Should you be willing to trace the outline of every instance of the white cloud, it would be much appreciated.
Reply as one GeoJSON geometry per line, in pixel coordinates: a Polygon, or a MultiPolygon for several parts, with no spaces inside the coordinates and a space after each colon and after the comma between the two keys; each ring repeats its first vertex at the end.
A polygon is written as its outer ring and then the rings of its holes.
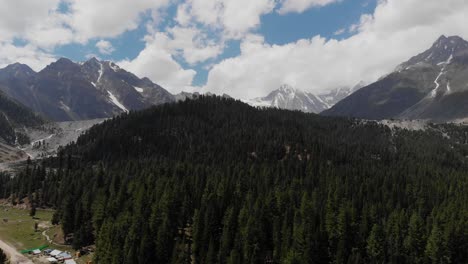
{"type": "Polygon", "coordinates": [[[3,42],[11,42],[15,39],[20,39],[39,47],[48,48],[58,44],[62,44],[70,42],[72,38],[71,30],[64,25],[64,15],[59,13],[58,8],[61,0],[45,0],[41,1],[29,0],[18,0],[13,3],[7,0],[0,0],[0,34],[3,42]]]}
{"type": "Polygon", "coordinates": [[[260,17],[265,14],[272,12],[275,6],[275,0],[220,0],[188,0],[179,7],[176,19],[182,25],[188,25],[191,23],[198,23],[210,27],[214,30],[218,30],[222,32],[225,39],[235,38],[241,38],[247,33],[260,25],[260,17]]]}
{"type": "Polygon", "coordinates": [[[166,50],[162,49],[152,40],[148,40],[145,48],[134,60],[125,60],[118,63],[121,67],[142,77],[147,77],[154,81],[173,93],[177,93],[184,90],[191,90],[192,81],[196,73],[194,70],[185,70],[178,64],[166,50]]]}
{"type": "Polygon", "coordinates": [[[148,30],[145,47],[136,58],[120,62],[121,66],[142,76],[147,76],[174,92],[192,88],[192,81],[196,72],[182,67],[175,59],[181,58],[191,66],[206,61],[210,70],[205,90],[231,94],[237,97],[245,98],[263,95],[286,81],[308,91],[320,91],[343,85],[353,85],[361,80],[372,81],[392,70],[396,65],[428,47],[440,34],[468,36],[467,18],[468,4],[467,0],[447,0],[442,4],[437,0],[379,0],[375,13],[363,15],[358,23],[347,28],[354,36],[341,40],[327,39],[317,36],[284,45],[270,45],[260,36],[253,34],[260,25],[262,16],[276,11],[281,14],[303,12],[308,9],[331,4],[340,0],[125,0],[17,0],[14,5],[8,0],[0,0],[0,65],[17,61],[26,62],[37,70],[54,59],[50,54],[57,45],[101,40],[95,44],[102,54],[108,54],[114,51],[109,39],[115,38],[128,31],[133,30],[145,23],[148,30]],[[226,44],[233,39],[241,40],[241,55],[226,59],[217,64],[212,59],[221,56],[226,44]],[[177,5],[177,16],[164,18],[163,12],[169,5],[177,5]],[[167,19],[166,28],[159,30],[161,19],[167,19]],[[18,38],[23,45],[17,46],[13,45],[18,38]]]}
{"type": "Polygon", "coordinates": [[[337,2],[342,1],[340,0],[281,0],[281,5],[279,11],[278,9],[278,13],[283,14],[292,12],[301,13],[313,7],[320,7],[328,5],[337,2]]]}
{"type": "Polygon", "coordinates": [[[335,37],[336,36],[344,34],[347,30],[346,28],[340,28],[342,29],[338,29],[338,30],[334,32],[335,37]]]}
{"type": "Polygon", "coordinates": [[[147,36],[145,40],[152,42],[173,55],[183,57],[185,61],[192,65],[201,62],[203,62],[209,59],[214,58],[221,54],[223,50],[223,43],[217,43],[208,37],[206,33],[202,32],[200,29],[193,27],[184,27],[177,26],[167,29],[167,32],[158,32],[153,35],[155,36],[147,36]]]}
{"type": "Polygon", "coordinates": [[[0,0],[0,33],[3,42],[10,42],[16,39],[21,39],[38,47],[50,49],[58,45],[62,45],[76,42],[81,43],[87,43],[90,39],[99,38],[109,38],[116,37],[127,31],[136,29],[142,22],[142,18],[144,14],[152,15],[152,19],[157,19],[158,11],[170,5],[170,0],[102,0],[98,1],[92,0],[16,0],[13,5],[10,0],[0,0]]]}
{"type": "Polygon", "coordinates": [[[84,42],[90,39],[100,37],[115,37],[127,31],[136,29],[141,22],[141,17],[146,11],[155,10],[165,7],[169,4],[170,0],[134,0],[130,1],[126,0],[66,0],[69,5],[69,9],[67,23],[74,31],[77,41],[84,42]]]}
{"type": "Polygon", "coordinates": [[[0,43],[0,50],[3,52],[0,52],[0,68],[4,68],[6,66],[17,62],[29,65],[33,70],[38,71],[42,69],[47,65],[54,61],[55,57],[49,54],[42,52],[32,45],[28,45],[19,47],[8,43],[0,43]]]}
{"type": "Polygon", "coordinates": [[[468,39],[468,16],[468,2],[464,0],[446,0],[443,5],[437,0],[389,0],[380,2],[373,15],[363,15],[361,21],[355,28],[356,32],[354,36],[341,40],[331,39],[327,40],[319,36],[280,46],[267,44],[259,37],[246,38],[242,43],[240,56],[227,59],[214,66],[209,74],[205,90],[218,93],[227,93],[239,98],[247,98],[262,96],[283,83],[289,83],[307,91],[318,92],[346,85],[353,85],[362,80],[370,82],[390,72],[400,63],[430,47],[433,42],[442,34],[451,35],[458,35],[468,39]]]}
{"type": "Polygon", "coordinates": [[[111,42],[105,40],[101,40],[96,43],[96,46],[101,54],[109,55],[115,51],[115,49],[112,44],[111,42]]]}

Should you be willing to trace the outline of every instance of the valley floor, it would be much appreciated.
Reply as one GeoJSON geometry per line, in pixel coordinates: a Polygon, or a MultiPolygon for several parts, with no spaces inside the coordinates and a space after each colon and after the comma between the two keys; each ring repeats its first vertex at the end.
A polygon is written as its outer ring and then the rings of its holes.
{"type": "Polygon", "coordinates": [[[16,249],[5,242],[1,240],[0,241],[0,247],[10,259],[10,262],[16,264],[32,264],[33,262],[31,260],[24,256],[16,250],[16,249]]]}
{"type": "MultiPolygon", "coordinates": [[[[48,263],[45,256],[40,256],[34,257],[30,255],[20,253],[21,250],[37,248],[41,246],[47,245],[52,249],[71,252],[73,256],[74,252],[70,246],[62,245],[63,241],[63,235],[59,226],[52,226],[50,223],[54,211],[50,210],[37,210],[36,218],[29,217],[29,210],[22,208],[0,205],[0,247],[11,259],[12,264],[48,263]],[[36,222],[38,225],[38,231],[33,230],[36,222]]],[[[85,256],[75,260],[79,263],[85,263],[93,256],[85,256]]]]}

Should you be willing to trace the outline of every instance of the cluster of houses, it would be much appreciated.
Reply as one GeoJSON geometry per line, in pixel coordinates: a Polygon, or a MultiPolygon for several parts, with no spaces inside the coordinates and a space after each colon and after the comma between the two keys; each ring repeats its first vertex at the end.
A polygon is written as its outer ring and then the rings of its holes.
{"type": "Polygon", "coordinates": [[[45,249],[45,250],[41,252],[41,250],[37,249],[36,249],[31,252],[34,255],[38,255],[43,254],[50,263],[56,263],[73,264],[77,264],[70,253],[71,252],[63,252],[59,250],[53,249],[45,249]]]}

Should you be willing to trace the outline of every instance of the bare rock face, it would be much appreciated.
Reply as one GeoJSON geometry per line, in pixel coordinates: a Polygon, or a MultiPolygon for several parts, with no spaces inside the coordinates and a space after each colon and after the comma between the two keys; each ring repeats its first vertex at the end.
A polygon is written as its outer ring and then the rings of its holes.
{"type": "Polygon", "coordinates": [[[151,106],[174,101],[174,97],[160,86],[145,78],[141,79],[134,75],[120,68],[114,63],[107,61],[100,61],[94,58],[84,63],[76,63],[64,58],[62,58],[36,73],[26,65],[14,64],[0,70],[0,90],[10,97],[49,119],[55,121],[61,121],[82,120],[111,117],[117,114],[124,112],[143,109],[151,106]]]}
{"type": "Polygon", "coordinates": [[[404,119],[425,119],[437,122],[443,122],[463,119],[468,117],[468,42],[457,36],[448,37],[442,36],[432,45],[431,48],[403,63],[392,73],[376,82],[361,89],[323,113],[325,115],[348,116],[369,119],[387,119],[391,118],[404,119]]]}

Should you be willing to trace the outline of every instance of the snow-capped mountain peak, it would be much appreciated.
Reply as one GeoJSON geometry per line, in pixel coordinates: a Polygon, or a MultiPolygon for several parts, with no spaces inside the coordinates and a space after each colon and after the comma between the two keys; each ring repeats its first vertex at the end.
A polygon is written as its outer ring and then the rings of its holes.
{"type": "Polygon", "coordinates": [[[284,94],[293,95],[296,93],[297,89],[296,89],[290,85],[286,84],[282,84],[284,85],[281,85],[279,89],[277,90],[284,94]]]}
{"type": "Polygon", "coordinates": [[[368,119],[426,119],[437,122],[443,122],[463,119],[468,116],[466,105],[468,97],[468,78],[466,73],[468,69],[468,42],[457,36],[441,36],[426,50],[403,63],[393,72],[381,78],[376,82],[371,84],[337,104],[323,114],[328,115],[340,115],[368,119]]]}
{"type": "Polygon", "coordinates": [[[297,110],[305,112],[309,112],[318,113],[330,107],[330,106],[319,97],[311,93],[308,93],[291,86],[287,84],[283,84],[278,89],[273,91],[265,97],[260,97],[245,101],[250,105],[258,107],[274,107],[282,109],[297,110]]]}
{"type": "Polygon", "coordinates": [[[360,81],[358,84],[352,87],[351,86],[347,87],[340,87],[332,90],[326,93],[324,93],[317,96],[324,101],[331,107],[337,103],[355,92],[365,86],[367,85],[364,81],[360,81]]]}
{"type": "Polygon", "coordinates": [[[447,37],[443,35],[437,39],[429,49],[405,62],[398,66],[396,70],[399,72],[403,70],[407,70],[415,67],[428,66],[439,66],[449,64],[455,56],[459,55],[462,53],[466,53],[468,49],[468,42],[458,36],[453,36],[447,37]]]}
{"type": "Polygon", "coordinates": [[[92,58],[85,62],[77,63],[65,58],[60,58],[39,72],[35,72],[25,65],[14,64],[0,70],[0,90],[17,101],[30,107],[37,112],[52,120],[61,121],[90,119],[111,117],[116,114],[133,110],[139,110],[155,105],[175,101],[174,96],[158,85],[145,78],[141,79],[131,73],[126,71],[110,61],[100,61],[96,58],[92,58]]]}

